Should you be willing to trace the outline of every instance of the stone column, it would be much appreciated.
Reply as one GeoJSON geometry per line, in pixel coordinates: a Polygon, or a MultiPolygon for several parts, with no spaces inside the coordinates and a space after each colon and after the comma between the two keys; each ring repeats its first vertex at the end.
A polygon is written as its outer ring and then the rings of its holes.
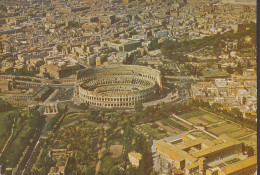
{"type": "Polygon", "coordinates": [[[54,104],[51,105],[52,113],[56,113],[55,109],[54,104]]]}
{"type": "Polygon", "coordinates": [[[47,109],[47,113],[50,113],[50,106],[48,104],[47,109]]]}
{"type": "Polygon", "coordinates": [[[57,114],[58,112],[58,105],[59,104],[55,103],[55,110],[57,114]]]}
{"type": "Polygon", "coordinates": [[[45,109],[44,113],[47,113],[47,107],[45,106],[44,105],[45,109]]]}

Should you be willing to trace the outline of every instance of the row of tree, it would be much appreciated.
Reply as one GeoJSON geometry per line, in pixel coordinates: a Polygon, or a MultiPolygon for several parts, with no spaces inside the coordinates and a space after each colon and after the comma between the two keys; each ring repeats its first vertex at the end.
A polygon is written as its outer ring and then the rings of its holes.
{"type": "Polygon", "coordinates": [[[9,103],[5,101],[0,98],[0,112],[4,112],[9,111],[13,109],[13,106],[9,103]]]}
{"type": "Polygon", "coordinates": [[[10,124],[11,126],[14,122],[15,129],[14,127],[14,132],[13,137],[10,142],[9,145],[6,150],[6,153],[3,158],[4,162],[0,162],[1,163],[9,167],[15,167],[19,161],[22,156],[23,152],[27,146],[31,143],[30,139],[34,138],[35,134],[41,127],[44,122],[43,118],[37,110],[33,109],[25,111],[19,111],[9,112],[8,116],[9,126],[11,128],[10,124]]]}
{"type": "Polygon", "coordinates": [[[47,125],[47,131],[53,131],[54,127],[58,122],[62,116],[63,116],[66,111],[67,113],[67,108],[63,109],[59,110],[59,111],[51,120],[47,125]]]}
{"type": "Polygon", "coordinates": [[[210,103],[208,102],[194,100],[190,103],[184,103],[168,104],[164,104],[153,106],[149,106],[144,109],[144,111],[140,106],[138,111],[137,107],[142,105],[138,103],[136,106],[136,110],[135,119],[138,120],[134,122],[144,123],[153,122],[164,118],[168,118],[171,113],[180,113],[191,110],[195,107],[201,107],[223,116],[228,118],[229,119],[251,128],[256,130],[256,116],[254,116],[244,117],[242,112],[237,108],[233,108],[229,111],[223,108],[223,105],[219,103],[214,103],[210,105],[210,103]]]}
{"type": "Polygon", "coordinates": [[[223,108],[223,105],[219,103],[214,103],[210,105],[209,102],[206,102],[195,100],[192,103],[193,105],[198,107],[202,107],[208,110],[226,118],[233,121],[238,123],[244,126],[246,126],[252,129],[256,130],[257,126],[256,120],[256,116],[246,117],[244,117],[242,112],[237,108],[232,108],[230,111],[223,108]]]}
{"type": "Polygon", "coordinates": [[[7,69],[5,70],[5,74],[10,75],[25,76],[35,76],[38,72],[39,74],[39,71],[33,70],[34,71],[29,71],[25,68],[19,69],[21,70],[16,70],[12,68],[7,69]]]}

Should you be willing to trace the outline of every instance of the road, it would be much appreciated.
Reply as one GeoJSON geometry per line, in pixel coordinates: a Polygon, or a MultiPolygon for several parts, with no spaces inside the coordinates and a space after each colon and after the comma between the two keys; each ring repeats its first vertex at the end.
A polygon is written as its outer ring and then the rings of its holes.
{"type": "Polygon", "coordinates": [[[34,163],[36,162],[32,161],[31,160],[33,156],[31,155],[34,155],[36,151],[36,149],[38,146],[40,142],[41,141],[39,141],[41,137],[40,137],[37,142],[28,160],[26,163],[24,168],[21,174],[21,175],[25,174],[26,171],[26,175],[29,169],[30,171],[33,165],[33,163],[34,163]]]}
{"type": "Polygon", "coordinates": [[[170,78],[179,79],[192,80],[200,80],[200,78],[199,77],[187,76],[163,76],[166,78],[170,78]]]}
{"type": "Polygon", "coordinates": [[[62,101],[67,101],[72,100],[73,96],[73,92],[74,94],[73,90],[75,89],[71,88],[58,88],[60,89],[56,91],[58,92],[54,95],[53,96],[50,100],[51,102],[62,101]]]}
{"type": "Polygon", "coordinates": [[[205,46],[205,47],[199,49],[188,53],[184,54],[186,56],[193,57],[195,56],[191,55],[202,50],[208,47],[209,46],[205,46]]]}
{"type": "Polygon", "coordinates": [[[22,85],[25,85],[30,87],[31,85],[31,87],[36,86],[41,86],[48,85],[52,87],[55,87],[68,88],[74,87],[74,83],[60,84],[55,84],[46,82],[42,82],[42,83],[27,81],[17,80],[15,81],[22,85]]]}
{"type": "Polygon", "coordinates": [[[88,66],[84,64],[77,60],[70,57],[67,57],[67,59],[71,61],[76,62],[82,66],[86,68],[88,67],[88,66]]]}

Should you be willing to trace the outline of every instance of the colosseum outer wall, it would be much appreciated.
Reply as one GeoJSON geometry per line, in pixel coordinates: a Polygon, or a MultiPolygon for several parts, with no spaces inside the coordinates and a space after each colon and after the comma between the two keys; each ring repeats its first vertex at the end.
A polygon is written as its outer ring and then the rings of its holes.
{"type": "Polygon", "coordinates": [[[103,107],[129,108],[133,107],[137,101],[145,102],[153,100],[156,92],[158,88],[162,90],[162,80],[160,71],[147,67],[142,66],[130,65],[122,65],[118,66],[107,66],[91,68],[84,69],[77,72],[77,81],[74,92],[75,98],[79,99],[80,102],[88,103],[92,106],[103,107]]]}

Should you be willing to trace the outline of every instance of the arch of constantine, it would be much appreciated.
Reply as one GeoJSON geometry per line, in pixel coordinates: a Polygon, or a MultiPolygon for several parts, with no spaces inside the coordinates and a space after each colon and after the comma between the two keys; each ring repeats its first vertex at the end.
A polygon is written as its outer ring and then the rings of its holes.
{"type": "Polygon", "coordinates": [[[58,104],[56,103],[50,103],[48,104],[44,103],[44,113],[45,115],[50,114],[54,114],[58,113],[58,104]]]}
{"type": "Polygon", "coordinates": [[[74,96],[82,102],[87,103],[92,106],[103,107],[107,107],[114,108],[112,107],[123,108],[129,108],[133,107],[137,101],[146,102],[153,100],[156,92],[162,89],[161,71],[147,67],[134,65],[121,65],[119,66],[107,66],[91,68],[84,69],[77,72],[77,82],[75,86],[74,92],[74,96]]]}

